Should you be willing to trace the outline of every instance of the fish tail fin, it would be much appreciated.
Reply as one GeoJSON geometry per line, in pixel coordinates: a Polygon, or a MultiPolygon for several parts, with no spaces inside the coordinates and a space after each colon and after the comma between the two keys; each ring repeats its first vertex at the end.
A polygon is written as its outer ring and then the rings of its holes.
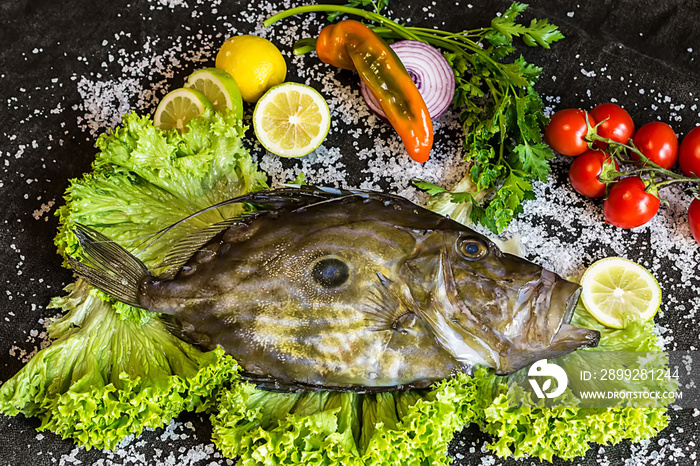
{"type": "Polygon", "coordinates": [[[139,299],[139,289],[144,280],[152,276],[145,264],[121,246],[97,231],[77,223],[74,232],[83,250],[83,257],[90,265],[69,257],[68,260],[75,273],[89,284],[120,301],[135,307],[144,308],[139,299]]]}

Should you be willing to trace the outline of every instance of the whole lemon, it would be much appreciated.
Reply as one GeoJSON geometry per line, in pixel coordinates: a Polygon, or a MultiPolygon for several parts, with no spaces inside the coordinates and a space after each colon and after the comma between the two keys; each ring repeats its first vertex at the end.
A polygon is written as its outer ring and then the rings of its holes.
{"type": "Polygon", "coordinates": [[[287,68],[285,60],[278,48],[266,39],[252,35],[239,35],[229,39],[223,44],[216,57],[216,67],[229,73],[236,81],[243,99],[248,102],[255,102],[271,87],[283,83],[286,77],[287,68]]]}

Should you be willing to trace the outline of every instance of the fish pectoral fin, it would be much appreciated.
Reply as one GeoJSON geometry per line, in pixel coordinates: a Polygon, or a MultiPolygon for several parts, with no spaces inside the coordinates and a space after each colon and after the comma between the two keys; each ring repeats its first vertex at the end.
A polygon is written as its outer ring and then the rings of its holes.
{"type": "Polygon", "coordinates": [[[498,354],[485,342],[467,329],[453,322],[445,317],[444,313],[431,308],[427,309],[422,309],[420,313],[421,317],[428,323],[438,343],[446,350],[458,361],[462,364],[469,367],[480,365],[488,367],[495,367],[498,360],[498,354]]]}
{"type": "Polygon", "coordinates": [[[379,284],[370,291],[365,298],[367,302],[365,308],[365,319],[370,325],[370,329],[376,331],[384,331],[393,329],[398,320],[410,311],[405,304],[398,293],[392,289],[392,282],[381,273],[377,272],[377,276],[379,280],[379,284]]]}

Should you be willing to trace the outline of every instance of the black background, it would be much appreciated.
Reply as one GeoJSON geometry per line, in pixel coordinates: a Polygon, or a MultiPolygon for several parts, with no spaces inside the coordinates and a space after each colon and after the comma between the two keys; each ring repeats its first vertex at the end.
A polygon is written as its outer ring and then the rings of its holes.
{"type": "MultiPolygon", "coordinates": [[[[0,380],[7,380],[24,365],[18,358],[20,351],[33,352],[42,340],[31,330],[41,330],[42,319],[55,314],[44,307],[72,277],[69,271],[62,269],[52,241],[58,221],[53,215],[70,178],[88,170],[95,151],[93,135],[85,128],[78,84],[80,76],[120,80],[120,65],[109,61],[102,41],[112,41],[119,33],[131,33],[130,40],[123,40],[125,56],[141,48],[147,38],[192,37],[199,30],[205,35],[228,34],[223,16],[242,33],[251,30],[247,18],[255,8],[244,2],[189,2],[188,6],[167,7],[167,2],[116,0],[105,2],[77,1],[7,0],[0,3],[0,160],[2,212],[0,267],[4,289],[0,290],[0,380]],[[50,199],[57,203],[37,221],[32,214],[50,199]]],[[[700,121],[698,114],[700,43],[700,4],[696,1],[553,1],[534,0],[524,17],[547,17],[568,36],[549,51],[522,47],[527,60],[545,68],[538,90],[543,96],[557,96],[556,108],[587,107],[615,98],[626,106],[636,123],[658,119],[671,123],[681,137],[700,121]],[[662,102],[667,95],[674,105],[662,102]],[[585,76],[593,69],[597,77],[585,76]]],[[[197,452],[185,464],[226,464],[209,444],[210,423],[199,416],[183,415],[179,420],[193,422],[192,427],[178,427],[188,438],[162,437],[163,431],[147,432],[129,447],[144,456],[130,461],[110,452],[76,450],[73,444],[47,432],[37,439],[35,419],[0,417],[0,464],[22,465],[82,462],[108,464],[161,464],[170,453],[197,452]]],[[[594,464],[606,459],[615,465],[637,453],[634,462],[695,464],[700,418],[685,410],[671,413],[672,425],[642,450],[627,443],[599,451],[596,445],[577,463],[594,464]]],[[[417,24],[453,30],[486,26],[497,11],[504,11],[510,2],[469,0],[456,5],[445,2],[392,2],[390,17],[411,19],[417,24]],[[424,14],[424,5],[436,16],[424,14]]],[[[213,65],[214,47],[203,50],[203,66],[189,60],[174,68],[172,75],[141,73],[140,82],[144,89],[180,86],[184,78],[196,68],[213,65]]],[[[480,464],[485,437],[471,427],[454,444],[453,453],[459,453],[457,464],[480,464]]],[[[662,323],[674,330],[676,349],[694,349],[698,335],[675,326],[680,316],[668,311],[662,323]]],[[[158,99],[146,95],[144,102],[129,100],[140,110],[153,111],[158,99]]],[[[348,170],[350,186],[361,182],[359,171],[348,170]]],[[[169,41],[155,42],[153,54],[161,53],[169,41]]],[[[342,145],[344,135],[333,132],[334,145],[342,145]]],[[[632,233],[624,237],[633,243],[643,241],[632,233]]],[[[678,295],[674,302],[687,302],[691,295],[678,295]]],[[[339,73],[340,81],[355,79],[348,73],[339,73]]],[[[289,69],[288,80],[295,81],[295,69],[289,69]]]]}

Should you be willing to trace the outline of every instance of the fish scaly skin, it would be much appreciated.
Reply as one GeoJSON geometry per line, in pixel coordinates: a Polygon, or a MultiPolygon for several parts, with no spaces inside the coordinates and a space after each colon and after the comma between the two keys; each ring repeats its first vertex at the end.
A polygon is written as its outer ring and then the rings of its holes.
{"type": "Polygon", "coordinates": [[[537,360],[598,344],[599,332],[568,325],[580,287],[524,259],[501,252],[491,241],[470,229],[397,196],[364,192],[343,192],[320,199],[313,198],[314,188],[304,187],[294,191],[291,187],[257,195],[279,197],[269,210],[226,229],[200,248],[172,279],[144,276],[138,284],[138,301],[142,308],[166,314],[184,336],[209,350],[219,346],[236,359],[250,377],[291,387],[343,390],[384,390],[400,387],[421,388],[478,364],[494,367],[499,374],[511,373],[537,360]],[[296,201],[284,202],[285,194],[296,201]]]}

